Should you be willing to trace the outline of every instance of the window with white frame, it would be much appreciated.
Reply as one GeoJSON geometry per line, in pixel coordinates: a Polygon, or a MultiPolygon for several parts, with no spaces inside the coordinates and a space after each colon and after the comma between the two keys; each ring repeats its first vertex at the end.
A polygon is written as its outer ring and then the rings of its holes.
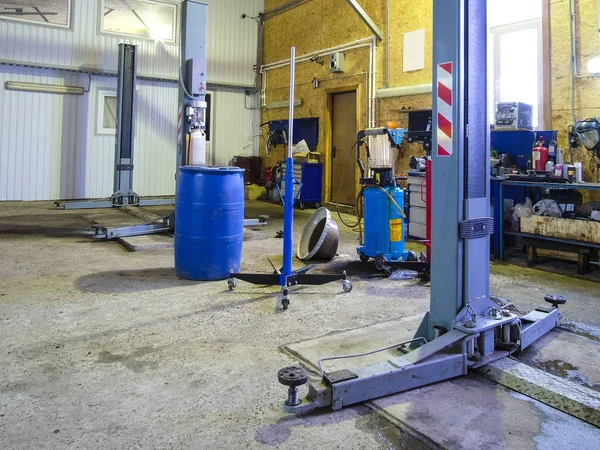
{"type": "Polygon", "coordinates": [[[495,105],[499,102],[508,102],[517,101],[533,105],[533,123],[534,129],[543,125],[543,95],[544,89],[543,66],[542,27],[542,0],[488,0],[488,16],[489,40],[488,44],[489,90],[490,106],[490,121],[493,122],[495,114],[495,105]]]}
{"type": "Polygon", "coordinates": [[[112,135],[116,133],[117,117],[117,94],[116,90],[108,89],[99,89],[98,91],[97,125],[96,124],[97,134],[104,135],[112,135]]]}
{"type": "Polygon", "coordinates": [[[0,0],[0,19],[4,19],[29,22],[45,25],[50,25],[64,27],[70,27],[71,9],[71,0],[0,0]]]}
{"type": "Polygon", "coordinates": [[[168,43],[176,43],[177,21],[177,3],[157,0],[99,0],[100,10],[100,31],[107,33],[161,41],[168,43]]]}

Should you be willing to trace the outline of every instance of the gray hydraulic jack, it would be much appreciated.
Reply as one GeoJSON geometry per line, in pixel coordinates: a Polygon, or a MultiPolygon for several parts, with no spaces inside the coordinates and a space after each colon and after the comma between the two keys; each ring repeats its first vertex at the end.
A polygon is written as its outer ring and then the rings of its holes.
{"type": "Polygon", "coordinates": [[[279,381],[289,387],[288,399],[282,407],[287,413],[304,414],[316,408],[328,406],[335,410],[350,405],[397,393],[466,374],[470,369],[479,367],[524,349],[558,325],[562,317],[559,307],[567,299],[556,295],[548,295],[545,299],[552,306],[541,306],[525,315],[510,303],[491,297],[489,292],[490,236],[493,231],[493,220],[490,216],[489,173],[489,126],[486,97],[486,2],[479,0],[433,0],[433,75],[432,228],[431,294],[430,307],[413,338],[402,347],[407,353],[380,363],[326,373],[320,364],[326,360],[363,356],[367,354],[326,357],[318,361],[322,380],[310,385],[307,397],[302,400],[296,399],[297,386],[309,376],[307,372],[295,368],[279,373],[279,381]]]}

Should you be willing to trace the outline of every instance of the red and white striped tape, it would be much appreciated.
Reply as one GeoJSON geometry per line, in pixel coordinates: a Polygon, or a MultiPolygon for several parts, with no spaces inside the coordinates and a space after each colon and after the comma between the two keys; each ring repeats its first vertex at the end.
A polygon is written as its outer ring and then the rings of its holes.
{"type": "Polygon", "coordinates": [[[438,82],[437,87],[437,157],[451,157],[453,153],[452,124],[453,112],[453,85],[452,62],[448,62],[437,65],[437,78],[438,82]]]}
{"type": "Polygon", "coordinates": [[[183,117],[183,107],[182,103],[179,104],[178,121],[178,145],[182,145],[182,137],[183,117]]]}

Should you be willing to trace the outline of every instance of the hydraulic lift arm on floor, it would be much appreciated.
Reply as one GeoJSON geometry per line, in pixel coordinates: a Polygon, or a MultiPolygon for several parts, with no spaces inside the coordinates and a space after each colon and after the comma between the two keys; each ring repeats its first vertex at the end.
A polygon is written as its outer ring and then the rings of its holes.
{"type": "Polygon", "coordinates": [[[433,148],[432,247],[436,249],[431,264],[431,288],[430,311],[426,313],[414,339],[408,342],[413,350],[402,356],[372,365],[324,373],[320,383],[310,385],[307,397],[300,401],[296,387],[307,382],[308,374],[304,369],[294,366],[281,369],[278,374],[279,381],[289,387],[283,410],[300,415],[319,407],[329,406],[336,409],[466,374],[468,369],[478,367],[523,349],[558,325],[562,315],[557,307],[566,300],[558,295],[545,297],[552,306],[542,306],[527,314],[521,314],[517,309],[492,299],[489,292],[489,242],[494,222],[490,216],[489,173],[489,123],[487,119],[486,84],[486,3],[479,0],[434,0],[433,35],[433,103],[434,137],[433,148]]]}

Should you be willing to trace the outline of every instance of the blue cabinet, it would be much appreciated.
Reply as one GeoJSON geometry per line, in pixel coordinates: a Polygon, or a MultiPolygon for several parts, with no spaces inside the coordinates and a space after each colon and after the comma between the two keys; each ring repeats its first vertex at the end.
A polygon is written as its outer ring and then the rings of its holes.
{"type": "MultiPolygon", "coordinates": [[[[315,207],[319,207],[322,200],[323,163],[296,163],[294,166],[294,175],[302,184],[302,189],[296,205],[303,209],[306,203],[314,204],[315,207]]],[[[285,175],[285,162],[281,163],[282,168],[281,173],[285,175]]],[[[281,183],[282,195],[285,195],[284,188],[284,183],[281,183]]]]}

